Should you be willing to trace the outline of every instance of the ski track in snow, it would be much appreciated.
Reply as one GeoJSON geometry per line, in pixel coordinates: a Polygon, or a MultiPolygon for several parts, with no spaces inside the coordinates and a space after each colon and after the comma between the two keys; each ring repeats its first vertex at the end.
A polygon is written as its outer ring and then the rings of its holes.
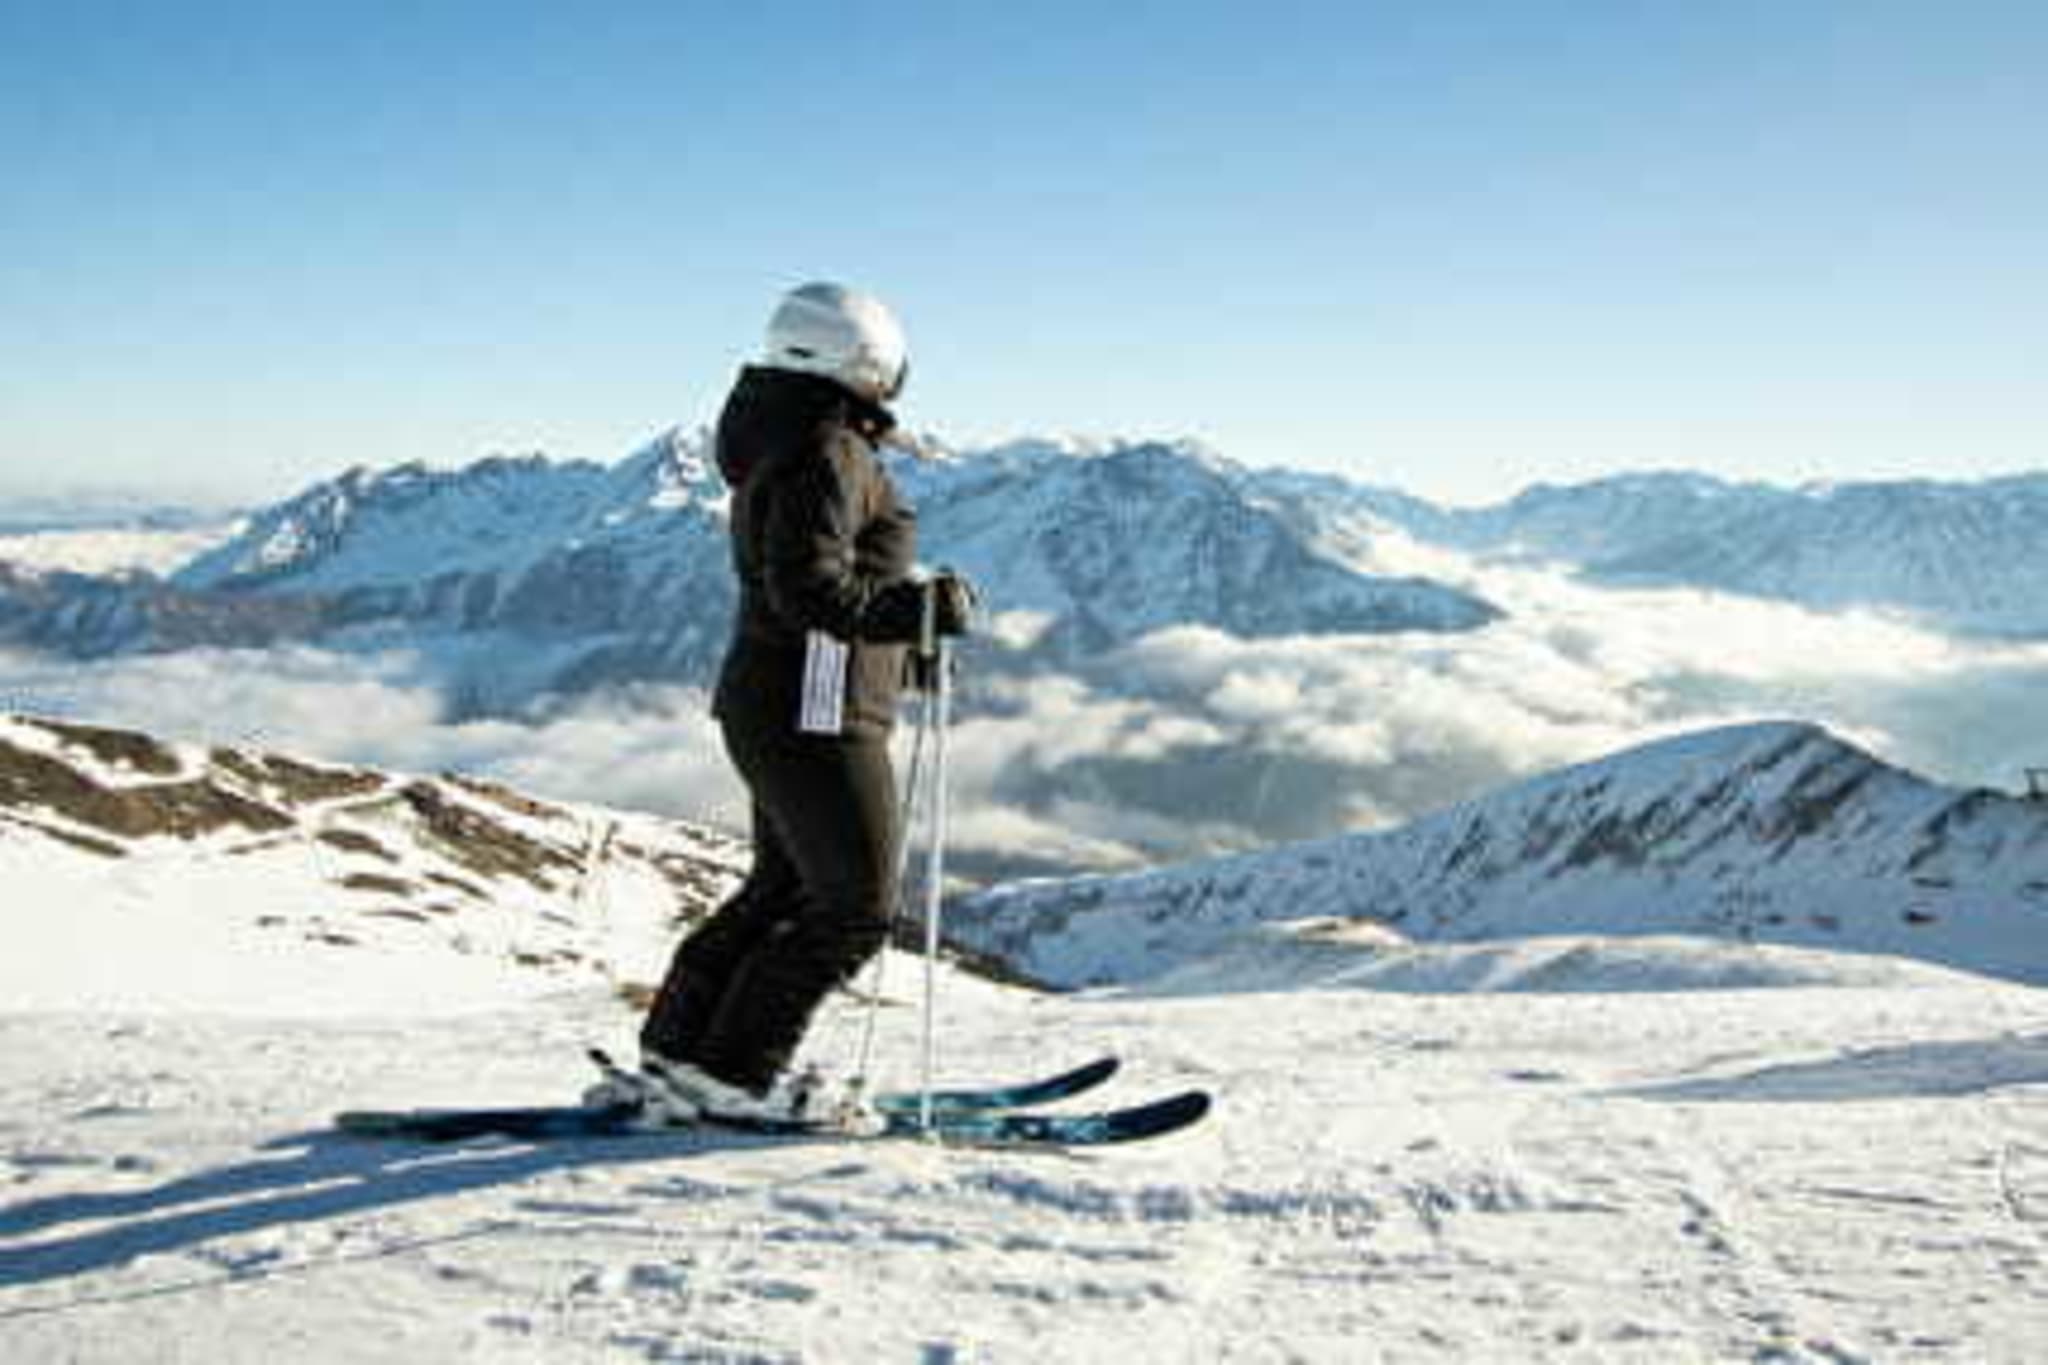
{"type": "MultiPolygon", "coordinates": [[[[947,1072],[962,1079],[1030,1073],[1113,1046],[1128,1059],[1105,1102],[1201,1084],[1218,1092],[1219,1110],[1197,1130],[1145,1145],[1070,1156],[685,1135],[537,1147],[501,1143],[429,1148],[347,1141],[319,1129],[335,1107],[547,1100],[580,1086],[578,1045],[629,1037],[632,1016],[595,992],[454,1018],[266,1022],[194,1015],[107,1019],[45,1014],[0,1016],[0,1360],[526,1360],[2026,1360],[2048,1339],[2048,995],[2010,985],[1496,998],[1329,992],[1039,999],[960,982],[946,1004],[947,1072]]],[[[851,1047],[848,1009],[822,1028],[821,1060],[851,1047]]],[[[911,1047],[908,1010],[889,1016],[901,1068],[911,1047]]]]}

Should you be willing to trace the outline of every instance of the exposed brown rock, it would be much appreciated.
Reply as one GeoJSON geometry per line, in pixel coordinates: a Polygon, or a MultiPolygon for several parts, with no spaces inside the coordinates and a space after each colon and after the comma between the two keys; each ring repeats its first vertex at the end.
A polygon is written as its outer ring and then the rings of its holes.
{"type": "Polygon", "coordinates": [[[446,772],[441,775],[443,780],[464,790],[514,813],[543,820],[559,820],[572,818],[563,809],[525,796],[501,784],[465,774],[446,772]]]}
{"type": "Polygon", "coordinates": [[[345,889],[389,895],[410,896],[415,889],[413,884],[402,879],[370,873],[354,873],[340,879],[338,884],[345,889]]]}
{"type": "Polygon", "coordinates": [[[489,893],[476,885],[453,876],[435,871],[428,871],[424,875],[426,881],[455,890],[474,899],[489,900],[489,893]]]}
{"type": "Polygon", "coordinates": [[[214,764],[250,784],[277,792],[293,803],[333,800],[375,792],[387,784],[383,775],[364,769],[316,766],[273,754],[260,754],[218,747],[209,756],[214,764]]]}
{"type": "Polygon", "coordinates": [[[165,834],[191,838],[233,825],[259,832],[290,827],[292,818],[270,807],[225,790],[207,778],[115,788],[105,787],[57,759],[0,741],[0,805],[29,809],[48,809],[75,822],[130,839],[165,834]]]}
{"type": "Polygon", "coordinates": [[[372,856],[387,862],[397,862],[399,857],[373,838],[357,831],[336,829],[321,830],[316,836],[320,842],[344,851],[372,856]]]}
{"type": "Polygon", "coordinates": [[[551,889],[550,872],[577,868],[576,860],[560,851],[511,831],[451,800],[431,782],[419,781],[406,786],[400,794],[449,857],[487,876],[517,876],[543,890],[551,889]]]}
{"type": "Polygon", "coordinates": [[[161,776],[175,775],[183,769],[175,754],[149,737],[130,732],[36,717],[23,717],[23,722],[90,753],[98,760],[111,766],[131,768],[139,772],[161,776]]]}

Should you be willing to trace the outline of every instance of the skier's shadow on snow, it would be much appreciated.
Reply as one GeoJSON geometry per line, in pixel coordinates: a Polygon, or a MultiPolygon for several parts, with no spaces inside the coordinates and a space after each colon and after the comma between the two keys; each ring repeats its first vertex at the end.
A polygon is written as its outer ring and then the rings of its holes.
{"type": "MultiPolygon", "coordinates": [[[[609,1167],[665,1161],[762,1141],[737,1134],[710,1144],[702,1134],[630,1137],[516,1145],[492,1139],[432,1146],[391,1143],[320,1131],[271,1140],[261,1150],[294,1152],[205,1170],[147,1189],[57,1194],[0,1208],[0,1238],[11,1238],[77,1223],[95,1223],[90,1230],[25,1246],[0,1246],[0,1287],[45,1282],[121,1265],[143,1256],[177,1251],[224,1238],[299,1223],[321,1221],[492,1186],[516,1183],[544,1173],[600,1164],[609,1167]]],[[[747,1191],[683,1181],[667,1197],[726,1197],[747,1191]]],[[[0,1319],[39,1309],[0,1310],[0,1319]]]]}

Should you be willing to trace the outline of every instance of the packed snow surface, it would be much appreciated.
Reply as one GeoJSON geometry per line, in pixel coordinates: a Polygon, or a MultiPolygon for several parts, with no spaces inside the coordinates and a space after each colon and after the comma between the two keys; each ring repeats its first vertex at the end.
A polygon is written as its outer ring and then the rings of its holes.
{"type": "MultiPolygon", "coordinates": [[[[693,1135],[540,1146],[484,1142],[443,1149],[344,1141],[321,1128],[337,1106],[510,1101],[561,1096],[579,1085],[578,1046],[628,1038],[632,1016],[592,990],[432,1022],[398,1015],[270,1022],[195,1014],[12,1014],[0,1019],[0,1066],[11,1108],[0,1134],[0,1352],[9,1360],[874,1360],[2030,1360],[2048,1328],[2048,1001],[2012,986],[1502,996],[1331,991],[1214,994],[1170,1000],[1043,999],[952,981],[942,1011],[948,1077],[1014,1076],[1114,1047],[1127,1061],[1109,1100],[1198,1083],[1220,1096],[1206,1125],[1151,1144],[1068,1157],[854,1142],[783,1143],[693,1135]]],[[[909,1011],[889,1011],[896,1080],[909,1068],[909,1011]]],[[[827,1055],[845,1050],[853,1019],[843,1005],[822,1028],[827,1055]]]]}

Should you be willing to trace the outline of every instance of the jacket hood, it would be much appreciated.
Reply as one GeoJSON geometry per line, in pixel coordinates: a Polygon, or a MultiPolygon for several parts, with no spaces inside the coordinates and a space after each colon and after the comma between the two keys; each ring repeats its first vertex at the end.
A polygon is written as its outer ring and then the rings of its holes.
{"type": "Polygon", "coordinates": [[[895,429],[896,419],[887,409],[831,379],[804,372],[755,365],[745,367],[726,401],[718,424],[717,457],[720,472],[730,486],[737,486],[762,463],[809,451],[817,446],[819,427],[828,424],[844,425],[871,443],[879,443],[895,429]]]}

